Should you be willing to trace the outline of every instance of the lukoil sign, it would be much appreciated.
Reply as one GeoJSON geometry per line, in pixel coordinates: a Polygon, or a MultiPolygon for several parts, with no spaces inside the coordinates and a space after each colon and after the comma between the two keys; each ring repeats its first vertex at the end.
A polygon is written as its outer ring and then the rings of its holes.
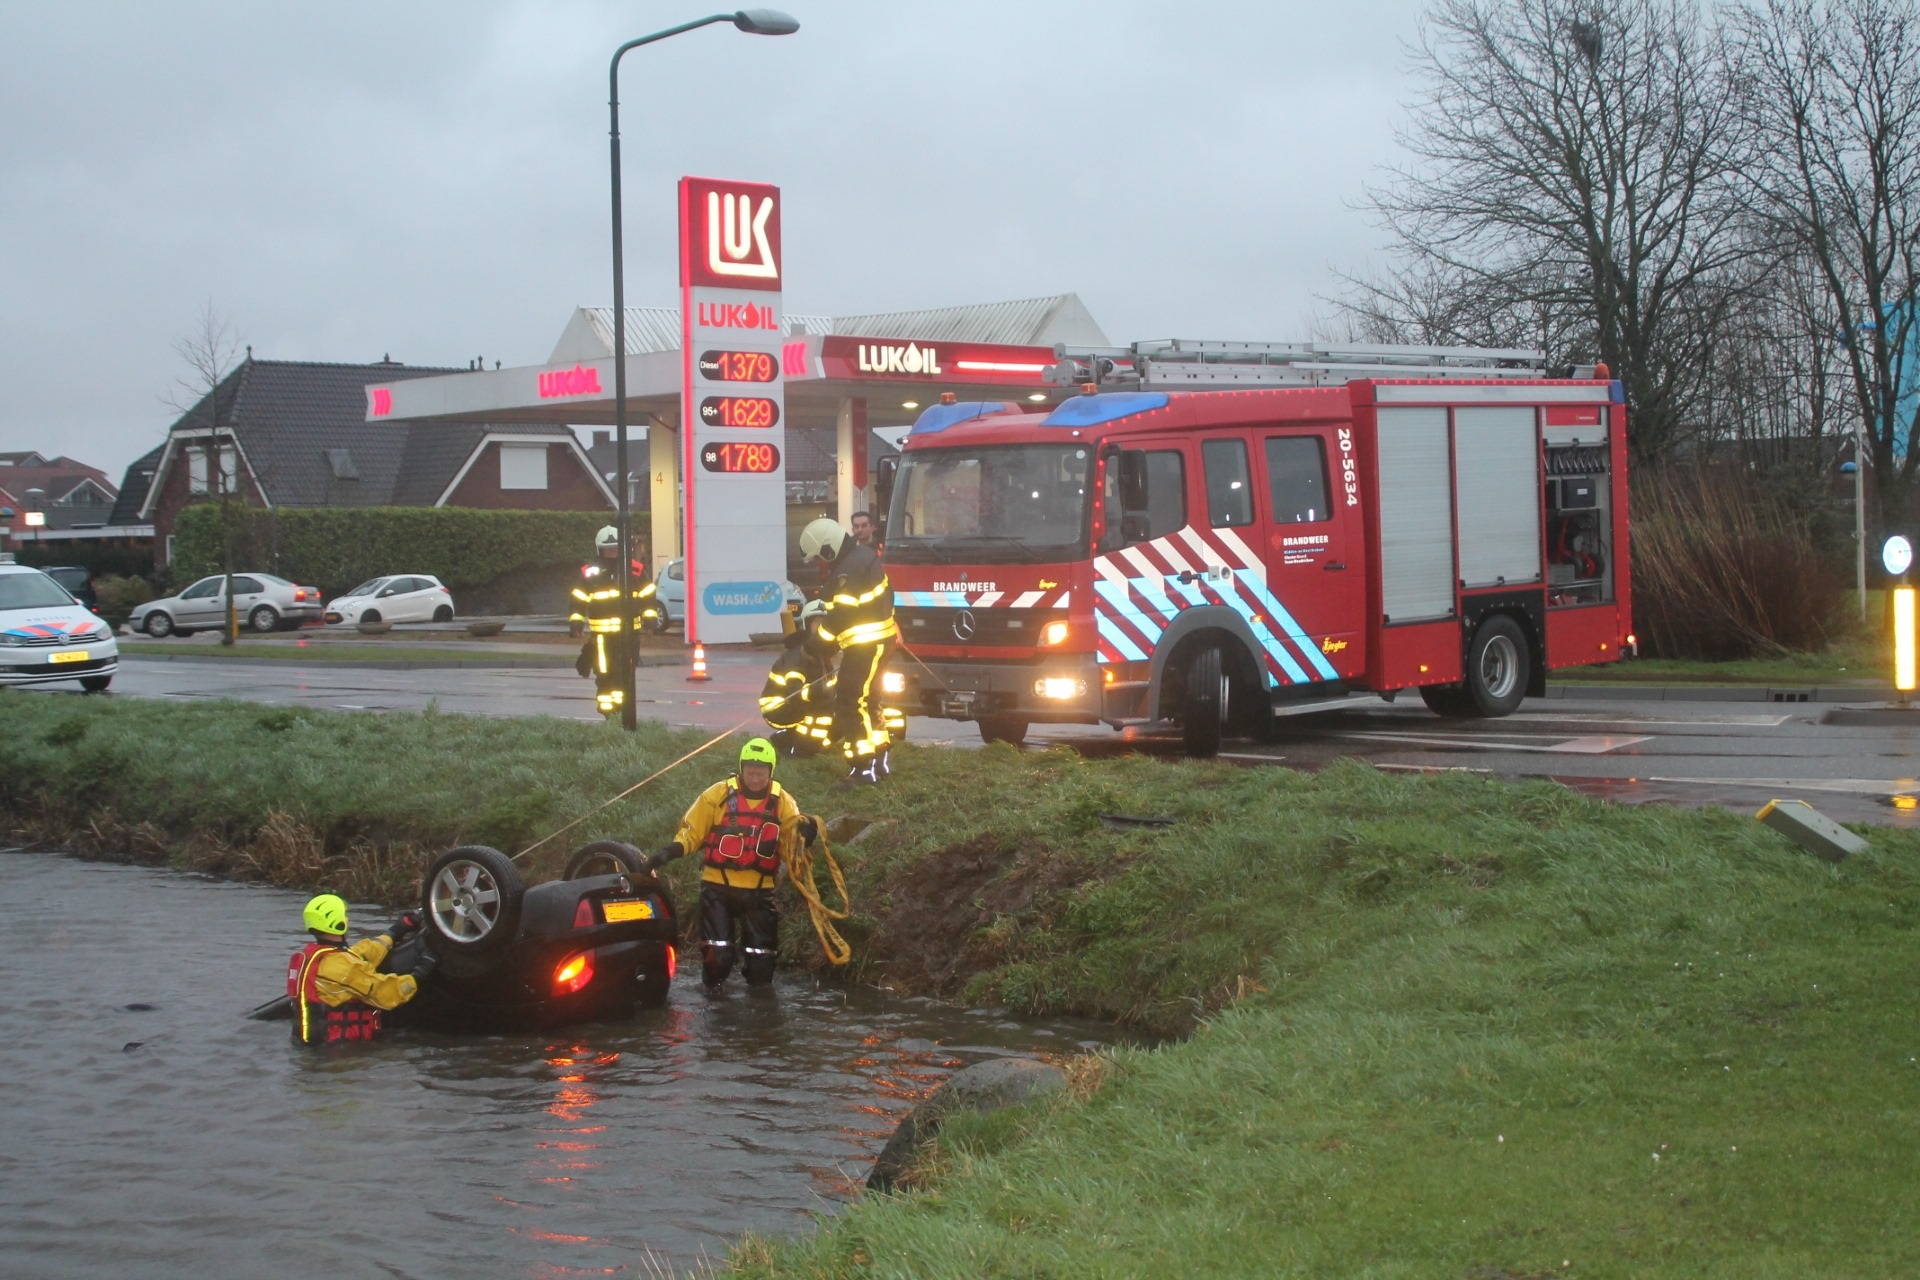
{"type": "Polygon", "coordinates": [[[904,345],[879,343],[863,344],[857,345],[857,367],[860,372],[884,374],[895,373],[914,375],[940,375],[945,372],[940,365],[936,348],[930,345],[925,347],[910,343],[904,345]]]}
{"type": "Polygon", "coordinates": [[[764,184],[691,177],[681,180],[683,285],[752,290],[779,291],[781,284],[780,202],[778,188],[764,184]]]}

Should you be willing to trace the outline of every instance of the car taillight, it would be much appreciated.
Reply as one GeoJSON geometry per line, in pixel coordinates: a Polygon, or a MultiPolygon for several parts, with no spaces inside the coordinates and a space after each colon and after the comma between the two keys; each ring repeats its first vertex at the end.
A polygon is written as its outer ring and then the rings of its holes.
{"type": "Polygon", "coordinates": [[[577,905],[576,912],[572,923],[574,928],[591,928],[597,923],[594,912],[591,899],[582,898],[577,905]]]}
{"type": "Polygon", "coordinates": [[[677,970],[677,950],[673,943],[669,942],[666,946],[666,965],[668,981],[672,982],[677,970]]]}
{"type": "Polygon", "coordinates": [[[570,956],[555,970],[553,983],[555,996],[571,995],[582,989],[592,980],[593,972],[591,953],[579,952],[570,956]]]}

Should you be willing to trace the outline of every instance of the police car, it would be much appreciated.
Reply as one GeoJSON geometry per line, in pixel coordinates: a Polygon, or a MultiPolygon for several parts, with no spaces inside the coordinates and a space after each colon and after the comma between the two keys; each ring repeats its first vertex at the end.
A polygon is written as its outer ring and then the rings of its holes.
{"type": "Polygon", "coordinates": [[[0,687],[76,680],[90,693],[107,690],[118,665],[118,649],[110,625],[81,604],[61,585],[41,570],[13,563],[10,555],[0,556],[0,687]]]}

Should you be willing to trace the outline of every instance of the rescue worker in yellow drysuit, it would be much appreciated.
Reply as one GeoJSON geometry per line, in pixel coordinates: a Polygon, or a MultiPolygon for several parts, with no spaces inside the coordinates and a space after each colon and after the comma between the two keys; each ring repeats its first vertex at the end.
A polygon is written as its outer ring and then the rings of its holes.
{"type": "Polygon", "coordinates": [[[628,670],[637,663],[638,649],[631,633],[657,625],[661,616],[655,599],[656,587],[643,561],[630,560],[632,583],[630,608],[621,608],[617,561],[621,549],[617,527],[605,526],[596,535],[597,562],[582,567],[582,580],[571,592],[576,604],[568,621],[584,624],[588,633],[575,667],[579,674],[596,678],[596,706],[609,721],[620,716],[627,682],[618,661],[624,629],[628,670]]]}
{"type": "Polygon", "coordinates": [[[799,537],[800,551],[807,562],[819,561],[827,565],[827,583],[820,596],[826,608],[813,625],[816,636],[838,649],[839,657],[832,739],[839,743],[849,767],[848,782],[877,783],[890,772],[889,748],[891,737],[879,697],[885,662],[899,635],[893,612],[893,591],[879,556],[870,547],[859,544],[839,523],[823,517],[808,524],[799,537]]]}
{"type": "Polygon", "coordinates": [[[704,979],[709,992],[717,991],[732,972],[738,951],[747,984],[760,987],[772,981],[777,955],[779,915],[773,892],[783,861],[802,843],[810,843],[819,836],[815,819],[803,815],[795,799],[772,780],[778,754],[767,738],[752,738],[741,749],[736,774],[707,788],[686,812],[672,843],[644,860],[643,870],[651,871],[693,851],[703,862],[700,904],[704,979]]]}
{"type": "Polygon", "coordinates": [[[304,923],[314,939],[290,958],[287,976],[288,996],[293,1008],[292,1033],[296,1042],[310,1045],[370,1041],[380,1036],[382,1011],[396,1009],[416,996],[419,982],[432,972],[438,961],[425,952],[409,974],[382,973],[377,969],[393,949],[421,929],[418,914],[409,910],[396,919],[384,935],[366,939],[349,948],[345,944],[348,921],[346,902],[335,894],[320,894],[305,904],[304,923]]]}
{"type": "Polygon", "coordinates": [[[825,748],[829,743],[835,688],[831,663],[833,648],[814,633],[812,624],[826,611],[823,602],[809,601],[801,608],[797,628],[787,636],[782,653],[773,661],[759,701],[764,720],[773,732],[768,737],[782,754],[793,755],[825,748]]]}

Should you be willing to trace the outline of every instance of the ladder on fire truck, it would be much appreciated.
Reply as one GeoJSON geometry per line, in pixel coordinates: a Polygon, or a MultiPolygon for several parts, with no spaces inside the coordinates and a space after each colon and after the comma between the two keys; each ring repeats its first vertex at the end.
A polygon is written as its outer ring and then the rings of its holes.
{"type": "Polygon", "coordinates": [[[1126,347],[1055,347],[1056,365],[1048,366],[1047,377],[1053,385],[1069,387],[1092,385],[1098,390],[1169,389],[1207,389],[1334,386],[1356,379],[1437,379],[1514,380],[1594,376],[1591,367],[1550,369],[1543,351],[1521,349],[1394,345],[1202,341],[1170,339],[1134,343],[1126,347]]]}

